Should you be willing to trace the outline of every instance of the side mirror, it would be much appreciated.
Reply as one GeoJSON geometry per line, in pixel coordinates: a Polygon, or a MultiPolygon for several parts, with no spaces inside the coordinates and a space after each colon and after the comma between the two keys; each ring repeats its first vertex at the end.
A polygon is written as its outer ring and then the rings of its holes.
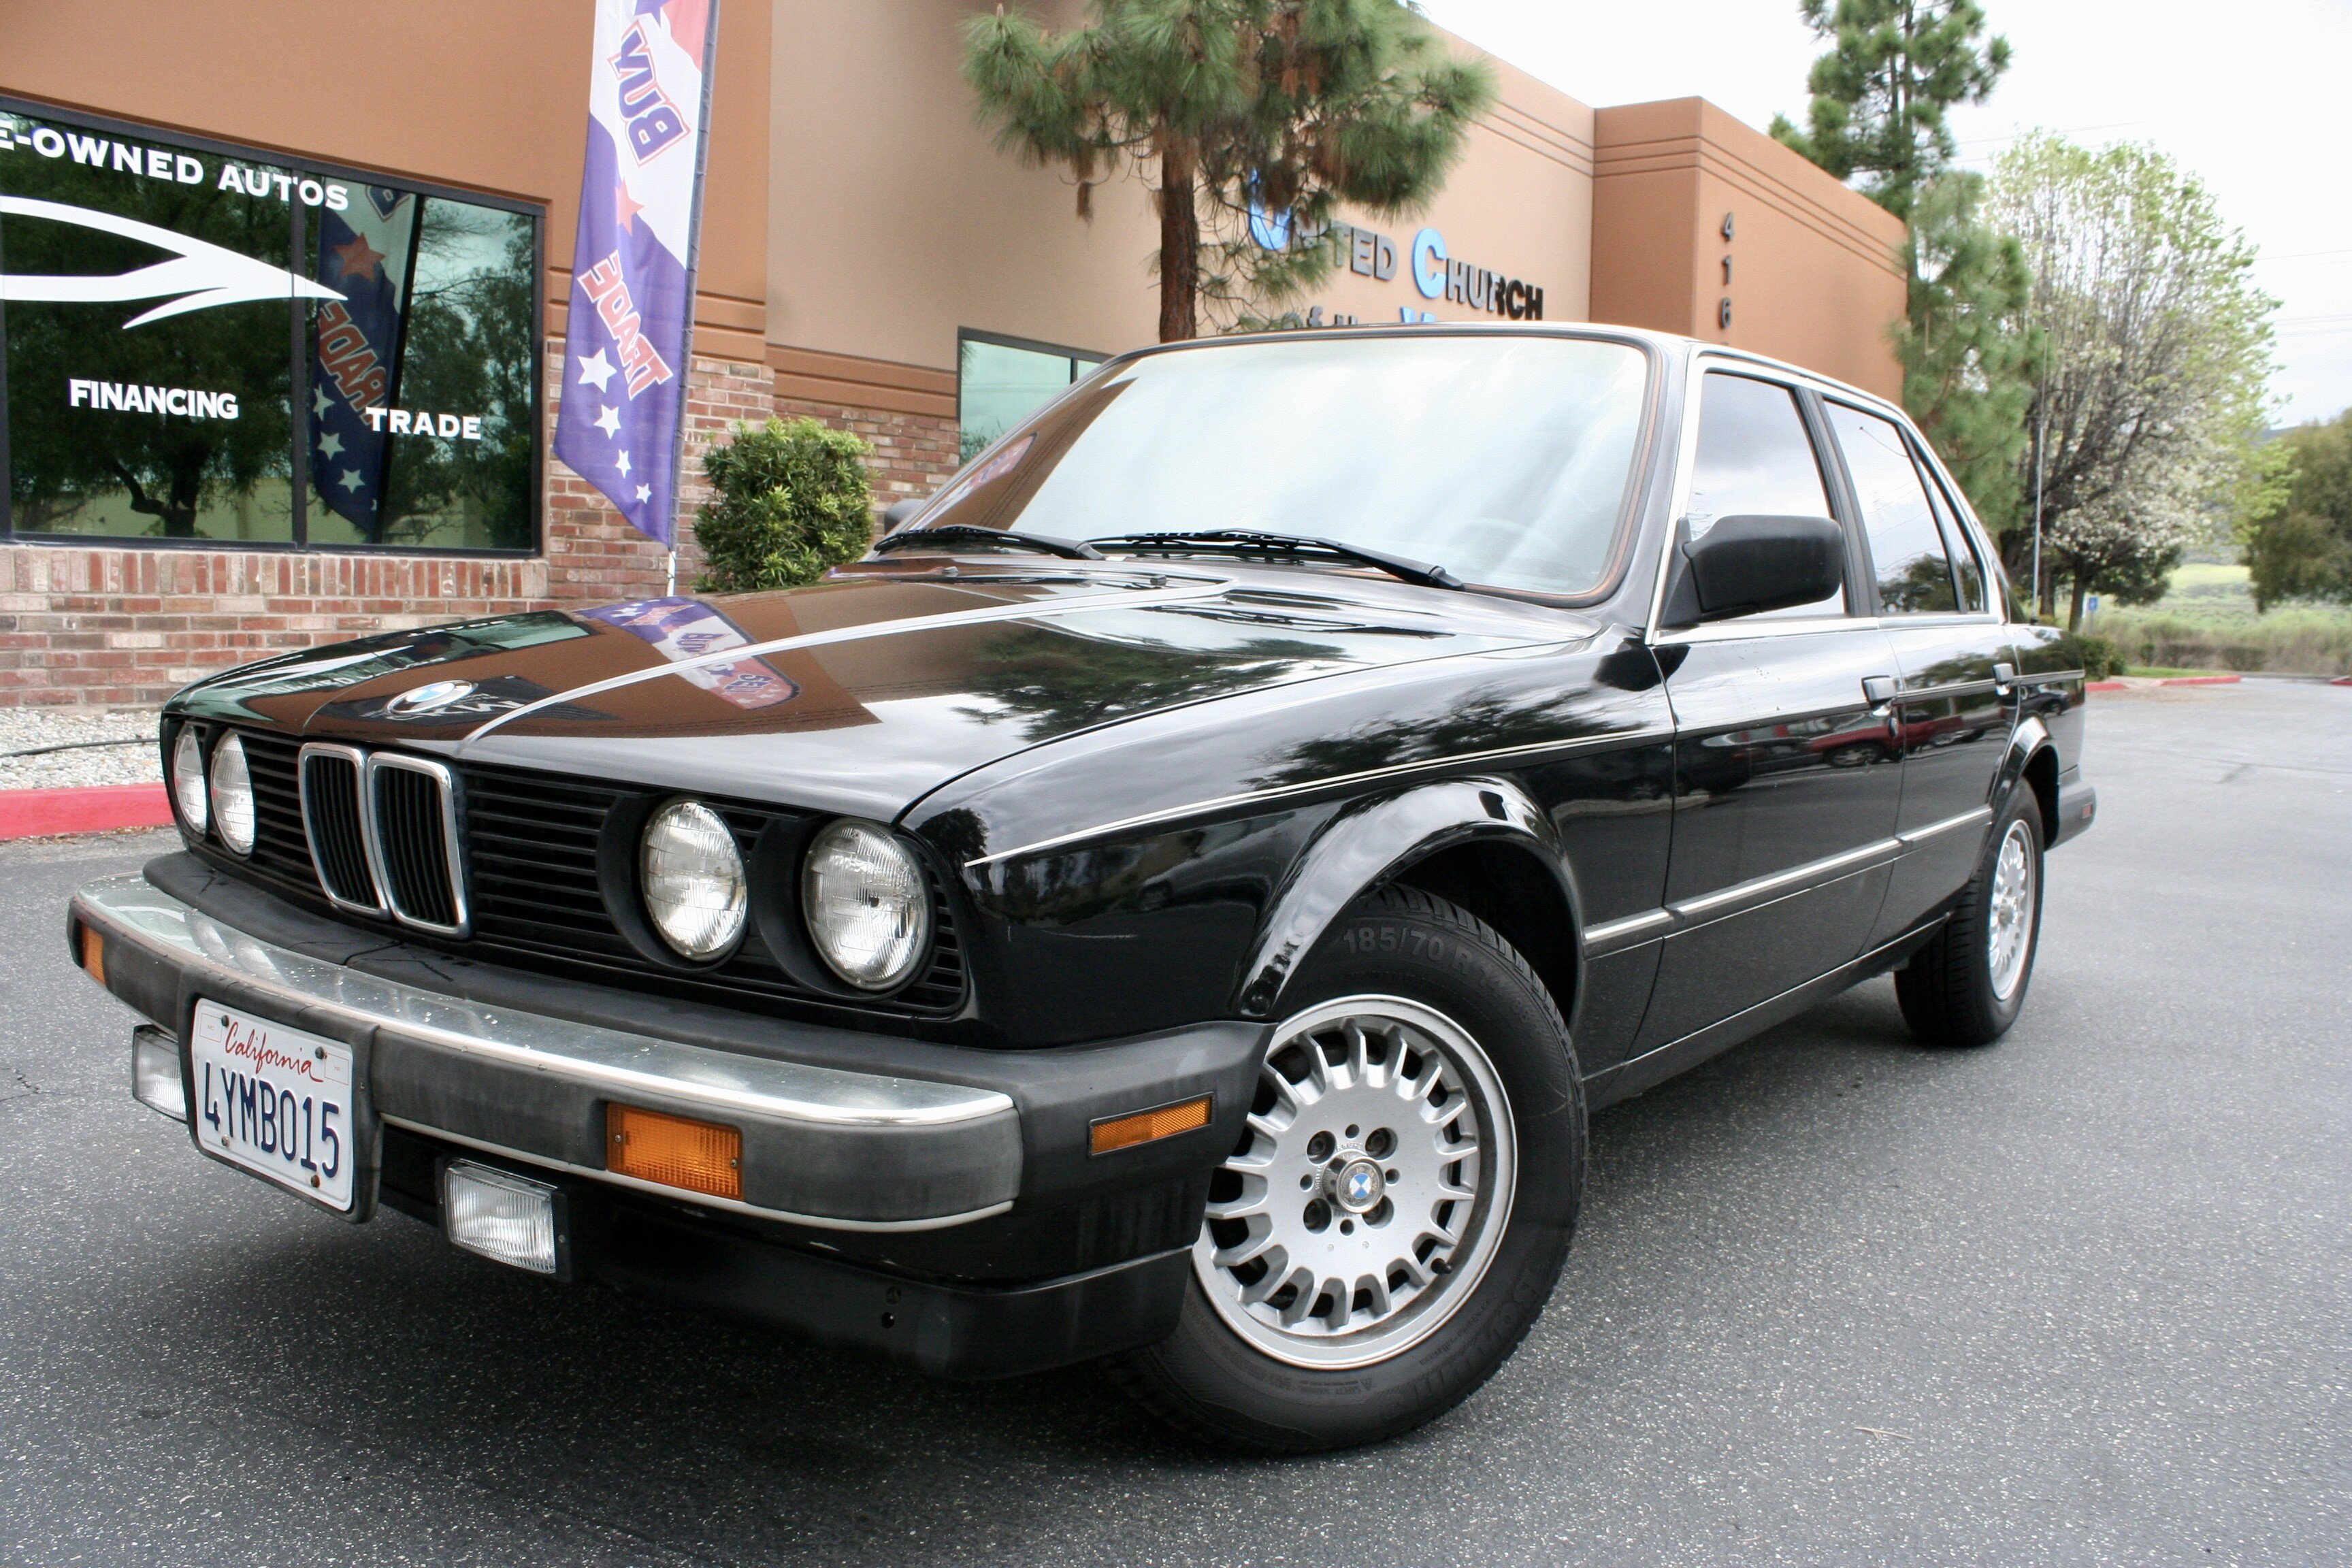
{"type": "Polygon", "coordinates": [[[892,503],[882,513],[882,531],[886,533],[893,531],[910,520],[929,502],[930,497],[907,497],[892,503]]]}
{"type": "Polygon", "coordinates": [[[1683,544],[1664,617],[1667,625],[1690,625],[1813,603],[1834,595],[1844,581],[1845,537],[1836,522],[1822,517],[1742,514],[1719,519],[1698,541],[1683,544]]]}

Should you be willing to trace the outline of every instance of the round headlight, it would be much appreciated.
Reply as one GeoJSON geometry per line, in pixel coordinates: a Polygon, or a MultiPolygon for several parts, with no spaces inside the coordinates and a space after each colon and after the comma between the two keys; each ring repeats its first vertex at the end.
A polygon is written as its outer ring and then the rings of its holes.
{"type": "Polygon", "coordinates": [[[194,725],[183,727],[173,750],[172,782],[175,801],[184,823],[198,835],[204,834],[208,823],[208,803],[200,733],[194,725]]]}
{"type": "Polygon", "coordinates": [[[255,843],[256,808],[247,761],[239,738],[232,734],[215,746],[210,769],[210,810],[222,842],[240,856],[250,854],[255,843]]]}
{"type": "Polygon", "coordinates": [[[716,812],[699,803],[680,800],[664,806],[649,820],[641,842],[640,880],[646,914],[664,941],[682,956],[697,961],[715,958],[734,945],[747,923],[748,890],[743,864],[731,832],[716,812]]]}
{"type": "Polygon", "coordinates": [[[887,991],[908,979],[923,958],[929,936],[929,900],[921,871],[912,856],[884,827],[845,820],[834,823],[817,835],[808,849],[803,874],[803,903],[807,927],[819,955],[844,981],[863,990],[887,991]]]}

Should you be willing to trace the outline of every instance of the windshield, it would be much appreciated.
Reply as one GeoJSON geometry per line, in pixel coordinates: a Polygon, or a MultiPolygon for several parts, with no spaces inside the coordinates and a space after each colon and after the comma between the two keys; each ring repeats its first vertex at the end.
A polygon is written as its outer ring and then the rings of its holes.
{"type": "Polygon", "coordinates": [[[1645,405],[1646,355],[1628,343],[1557,337],[1432,334],[1423,337],[1264,341],[1146,355],[1087,380],[959,477],[921,520],[921,526],[975,525],[1070,540],[1237,529],[1314,536],[1437,564],[1467,582],[1567,596],[1601,587],[1610,567],[1645,405]]]}

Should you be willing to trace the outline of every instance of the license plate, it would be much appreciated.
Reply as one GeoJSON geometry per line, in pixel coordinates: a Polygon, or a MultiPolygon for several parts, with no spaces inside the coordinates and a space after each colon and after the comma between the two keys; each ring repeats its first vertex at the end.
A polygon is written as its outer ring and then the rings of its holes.
{"type": "Polygon", "coordinates": [[[344,1044],[199,999],[191,1037],[197,1141],[205,1150],[340,1211],[349,1212],[353,1202],[352,1049],[344,1044]]]}

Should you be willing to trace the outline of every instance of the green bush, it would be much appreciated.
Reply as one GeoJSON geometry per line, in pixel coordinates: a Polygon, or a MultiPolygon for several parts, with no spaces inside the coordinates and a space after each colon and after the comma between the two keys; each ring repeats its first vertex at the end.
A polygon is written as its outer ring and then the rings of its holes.
{"type": "Polygon", "coordinates": [[[717,496],[699,508],[694,533],[704,552],[707,568],[698,589],[723,593],[782,588],[813,581],[830,566],[862,553],[872,539],[871,489],[864,461],[873,448],[860,437],[803,416],[788,422],[772,417],[761,427],[738,423],[731,442],[711,447],[702,463],[717,496]]]}
{"type": "Polygon", "coordinates": [[[2104,611],[2097,621],[2101,634],[2114,644],[2124,663],[2128,666],[2291,673],[2332,676],[2352,675],[2352,616],[2338,608],[2288,606],[2260,616],[2189,615],[2165,611],[2104,611]]]}
{"type": "Polygon", "coordinates": [[[2084,669],[2087,679],[2101,680],[2121,673],[2126,665],[2121,654],[2110,640],[2103,637],[2087,634],[2066,634],[2061,637],[2057,647],[2067,659],[2084,669]]]}

